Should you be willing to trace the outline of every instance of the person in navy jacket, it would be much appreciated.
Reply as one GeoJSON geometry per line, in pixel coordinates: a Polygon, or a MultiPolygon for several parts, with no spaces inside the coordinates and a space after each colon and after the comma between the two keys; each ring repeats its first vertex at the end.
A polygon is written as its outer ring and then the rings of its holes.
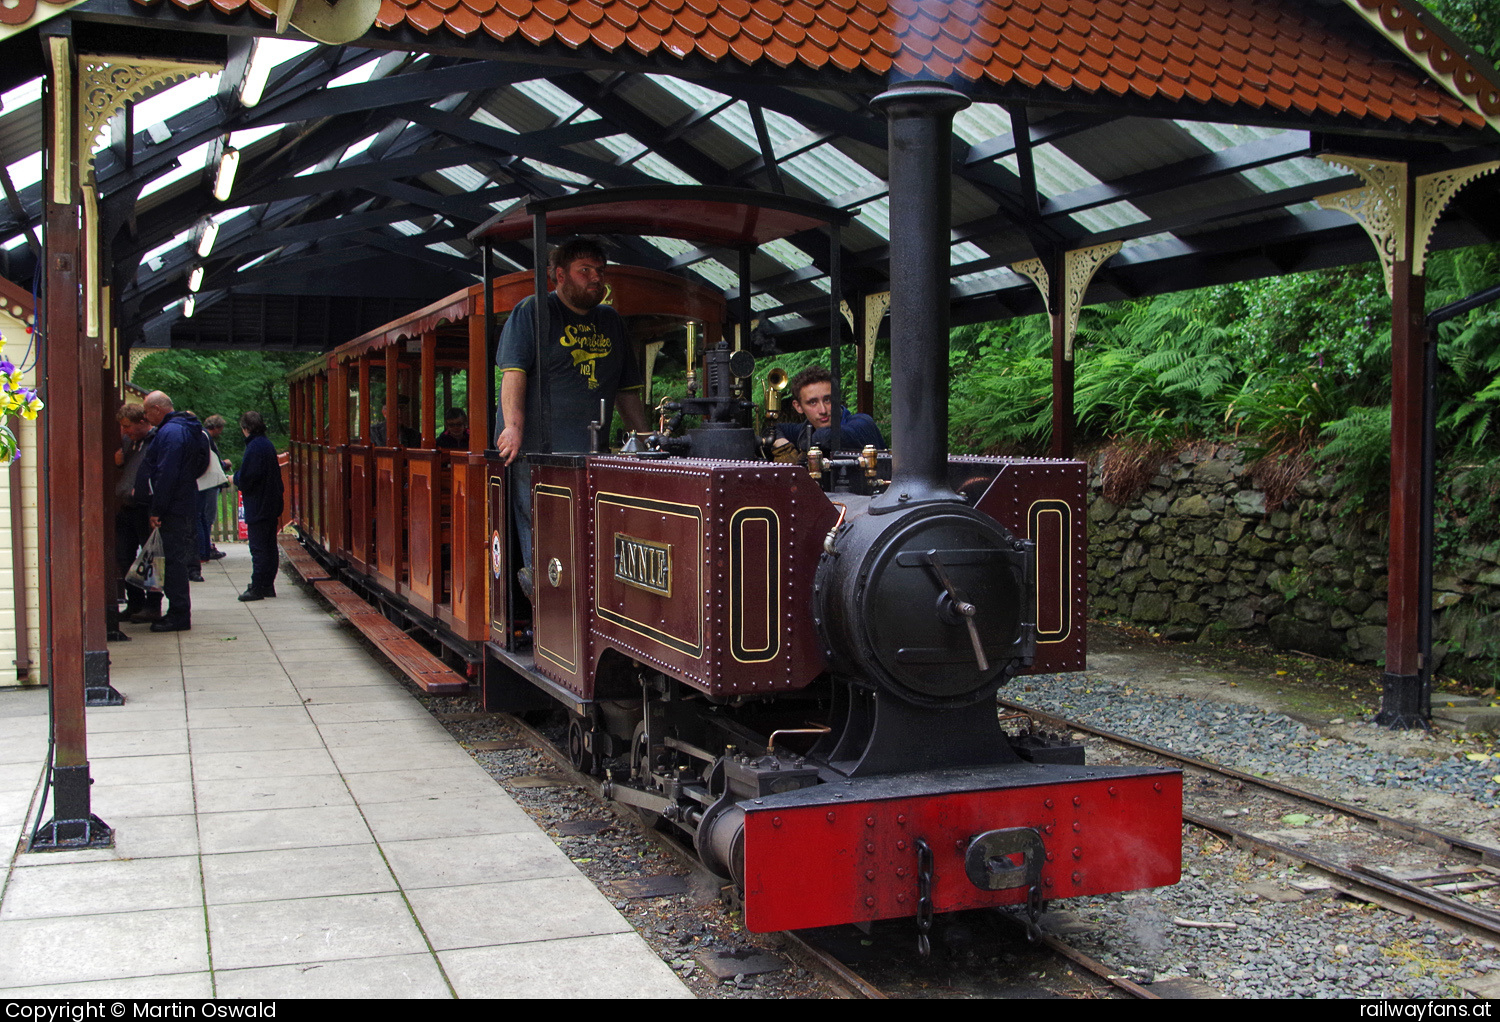
{"type": "Polygon", "coordinates": [[[143,403],[146,419],[156,428],[155,437],[148,448],[137,474],[136,499],[148,504],[150,525],[160,529],[166,563],[164,591],[169,606],[166,614],[150,626],[153,632],[190,630],[191,618],[189,572],[197,568],[196,525],[198,510],[197,480],[207,468],[211,443],[200,422],[190,412],[175,412],[171,398],[162,391],[149,393],[143,403]]]}
{"type": "Polygon", "coordinates": [[[242,413],[239,424],[247,441],[241,465],[233,478],[243,500],[252,564],[251,585],[238,597],[243,603],[276,596],[274,585],[279,561],[275,539],[279,517],[283,508],[283,485],[275,447],[267,436],[262,414],[253,410],[242,413]]]}
{"type": "MultiPolygon", "coordinates": [[[[833,442],[832,418],[834,410],[832,396],[832,375],[826,367],[813,365],[803,369],[790,380],[789,389],[793,407],[806,421],[778,424],[777,452],[794,446],[804,455],[813,445],[831,453],[833,442]]],[[[885,449],[884,439],[872,417],[864,413],[852,414],[840,404],[840,427],[837,446],[840,451],[860,451],[866,446],[885,449]]]]}

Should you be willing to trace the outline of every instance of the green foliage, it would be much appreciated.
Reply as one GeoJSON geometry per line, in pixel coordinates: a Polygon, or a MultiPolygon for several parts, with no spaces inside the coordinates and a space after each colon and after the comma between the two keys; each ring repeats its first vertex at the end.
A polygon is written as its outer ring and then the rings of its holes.
{"type": "MultiPolygon", "coordinates": [[[[1282,488],[1290,494],[1297,473],[1316,463],[1335,469],[1342,494],[1352,508],[1384,505],[1388,488],[1391,396],[1390,307],[1378,266],[1371,264],[1250,282],[1083,310],[1075,351],[1075,419],[1080,443],[1118,437],[1166,447],[1193,438],[1235,441],[1280,467],[1282,488]],[[1315,460],[1303,455],[1322,444],[1315,460]]],[[[1046,448],[1051,430],[1051,344],[1046,317],[955,329],[950,351],[953,440],[956,451],[1034,453],[1046,448]]],[[[1500,302],[1458,318],[1439,329],[1438,463],[1487,462],[1500,453],[1500,308],[1500,302]]],[[[1428,309],[1433,310],[1500,282],[1500,245],[1434,255],[1428,262],[1428,309]]]]}
{"type": "Polygon", "coordinates": [[[287,373],[308,361],[305,354],[257,352],[212,352],[173,350],[153,353],[142,359],[132,375],[132,382],[148,391],[161,390],[170,395],[177,410],[193,410],[201,421],[214,413],[221,415],[229,422],[218,443],[222,454],[237,463],[243,450],[243,438],[237,426],[240,415],[247,410],[259,410],[265,418],[267,433],[279,450],[286,450],[289,427],[287,373]]]}
{"type": "Polygon", "coordinates": [[[1463,40],[1493,61],[1500,52],[1500,4],[1493,0],[1418,0],[1463,40]]]}

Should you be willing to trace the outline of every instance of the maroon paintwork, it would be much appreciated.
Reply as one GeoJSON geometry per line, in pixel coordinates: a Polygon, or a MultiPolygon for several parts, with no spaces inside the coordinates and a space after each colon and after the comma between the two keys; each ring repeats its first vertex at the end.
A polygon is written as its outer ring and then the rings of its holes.
{"type": "Polygon", "coordinates": [[[612,648],[717,697],[793,690],[808,685],[826,665],[811,620],[813,578],[824,538],[839,517],[835,506],[799,466],[756,462],[721,462],[692,459],[654,461],[601,457],[590,460],[591,529],[597,560],[591,630],[600,649],[612,648]],[[633,571],[619,559],[654,549],[670,555],[669,595],[629,577],[633,571]]]}
{"type": "Polygon", "coordinates": [[[1078,461],[1053,459],[952,457],[950,461],[950,476],[962,472],[963,479],[982,480],[994,473],[992,481],[973,487],[980,495],[974,505],[1016,535],[1036,542],[1037,650],[1032,665],[1020,673],[1041,674],[1085,670],[1086,663],[1087,553],[1086,465],[1078,461]]]}

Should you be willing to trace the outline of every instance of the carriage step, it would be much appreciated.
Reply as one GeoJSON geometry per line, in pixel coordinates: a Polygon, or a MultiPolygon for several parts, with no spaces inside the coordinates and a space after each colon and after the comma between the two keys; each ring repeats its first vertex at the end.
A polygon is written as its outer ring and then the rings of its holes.
{"type": "Polygon", "coordinates": [[[325,579],[313,583],[318,592],[370,640],[412,681],[430,694],[461,694],[467,690],[467,679],[450,669],[358,595],[339,582],[325,579]]]}
{"type": "Polygon", "coordinates": [[[281,536],[278,541],[282,551],[298,573],[305,581],[314,582],[331,578],[330,574],[308,553],[294,536],[281,536]]]}

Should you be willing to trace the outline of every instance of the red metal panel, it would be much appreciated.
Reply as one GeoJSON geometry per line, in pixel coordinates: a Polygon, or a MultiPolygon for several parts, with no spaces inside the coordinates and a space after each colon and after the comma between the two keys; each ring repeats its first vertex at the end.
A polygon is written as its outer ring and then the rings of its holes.
{"type": "Polygon", "coordinates": [[[490,640],[508,649],[511,617],[509,580],[512,572],[510,553],[509,508],[507,485],[507,471],[499,460],[487,460],[485,467],[488,556],[487,560],[488,622],[490,640]]]}
{"type": "Polygon", "coordinates": [[[600,570],[594,590],[593,632],[600,642],[716,696],[783,691],[808,685],[825,667],[812,619],[812,580],[824,537],[838,517],[834,506],[798,466],[682,459],[662,463],[603,457],[590,459],[590,484],[594,504],[592,529],[600,570]],[[658,564],[670,579],[657,585],[639,575],[646,564],[658,564]]]}
{"type": "Polygon", "coordinates": [[[745,809],[745,919],[748,930],[763,932],[916,915],[918,840],[925,840],[933,853],[933,908],[939,912],[1023,903],[1025,887],[990,892],[971,884],[964,870],[964,854],[973,838],[994,829],[1033,828],[1041,834],[1047,857],[1040,876],[1045,900],[1173,884],[1180,878],[1181,776],[1177,771],[1049,767],[1021,764],[960,776],[961,782],[920,790],[924,777],[842,782],[739,804],[745,809]]]}
{"type": "Polygon", "coordinates": [[[1037,650],[1033,664],[1020,673],[1035,674],[1083,670],[1086,666],[1087,570],[1087,466],[1079,461],[1050,459],[954,457],[949,464],[956,470],[969,473],[982,492],[974,506],[993,517],[1015,535],[1036,541],[1037,650]]]}
{"type": "Polygon", "coordinates": [[[550,678],[585,697],[592,695],[592,670],[589,664],[587,613],[592,562],[592,541],[586,522],[588,501],[587,470],[581,457],[576,465],[539,464],[532,467],[534,556],[534,646],[536,667],[550,678]]]}

